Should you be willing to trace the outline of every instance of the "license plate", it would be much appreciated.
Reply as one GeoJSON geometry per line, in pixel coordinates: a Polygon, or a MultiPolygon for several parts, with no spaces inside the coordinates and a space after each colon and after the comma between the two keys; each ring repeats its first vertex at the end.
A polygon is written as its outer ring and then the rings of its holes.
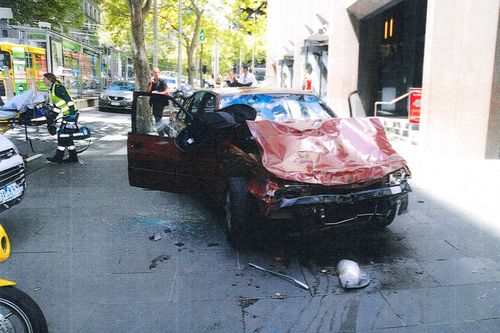
{"type": "Polygon", "coordinates": [[[111,102],[111,105],[115,106],[119,106],[120,104],[120,102],[111,102]]]}
{"type": "Polygon", "coordinates": [[[402,192],[401,187],[399,186],[393,186],[391,187],[390,187],[392,195],[393,194],[398,194],[402,192]]]}
{"type": "Polygon", "coordinates": [[[18,185],[17,183],[13,183],[8,185],[7,185],[0,189],[0,204],[2,204],[10,201],[20,196],[23,192],[23,187],[18,185]]]}

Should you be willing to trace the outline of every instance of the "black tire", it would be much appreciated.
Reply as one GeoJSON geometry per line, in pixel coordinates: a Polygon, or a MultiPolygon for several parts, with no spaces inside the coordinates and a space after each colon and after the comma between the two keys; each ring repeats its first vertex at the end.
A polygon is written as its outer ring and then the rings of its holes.
{"type": "Polygon", "coordinates": [[[248,246],[252,239],[252,221],[256,212],[256,208],[252,201],[253,198],[246,188],[247,181],[246,178],[240,177],[234,177],[229,179],[225,200],[225,222],[226,230],[229,241],[233,247],[240,248],[248,246]]]}
{"type": "Polygon", "coordinates": [[[107,112],[109,110],[107,108],[100,106],[99,107],[99,111],[103,112],[107,112]]]}
{"type": "Polygon", "coordinates": [[[384,202],[382,206],[383,212],[384,210],[383,216],[375,217],[372,222],[372,226],[376,229],[381,230],[385,228],[391,224],[394,220],[396,215],[397,209],[397,203],[392,204],[388,202],[384,202]]]}
{"type": "Polygon", "coordinates": [[[21,332],[44,333],[48,332],[46,320],[40,308],[32,298],[17,288],[9,286],[10,287],[0,287],[0,329],[2,324],[7,325],[15,325],[15,332],[21,332]],[[13,314],[6,318],[4,316],[9,313],[13,314]]]}

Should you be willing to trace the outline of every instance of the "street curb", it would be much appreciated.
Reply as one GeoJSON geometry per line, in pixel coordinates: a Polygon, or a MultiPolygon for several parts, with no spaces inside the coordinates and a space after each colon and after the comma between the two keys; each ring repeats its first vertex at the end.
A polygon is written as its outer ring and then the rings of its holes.
{"type": "Polygon", "coordinates": [[[32,161],[43,156],[43,154],[38,154],[31,156],[26,159],[25,162],[27,163],[32,161]]]}

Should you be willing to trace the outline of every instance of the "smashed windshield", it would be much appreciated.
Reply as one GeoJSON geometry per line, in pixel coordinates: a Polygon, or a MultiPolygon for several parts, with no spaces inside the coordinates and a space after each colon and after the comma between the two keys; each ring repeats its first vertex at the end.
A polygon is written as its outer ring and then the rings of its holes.
{"type": "Polygon", "coordinates": [[[245,95],[230,95],[222,96],[220,104],[220,108],[235,104],[246,104],[251,106],[258,111],[256,120],[265,119],[275,121],[288,121],[307,120],[326,119],[336,117],[334,113],[325,103],[315,96],[298,94],[249,94],[245,95]]]}
{"type": "Polygon", "coordinates": [[[135,89],[135,84],[132,82],[113,82],[110,88],[112,90],[117,90],[134,91],[135,89]]]}

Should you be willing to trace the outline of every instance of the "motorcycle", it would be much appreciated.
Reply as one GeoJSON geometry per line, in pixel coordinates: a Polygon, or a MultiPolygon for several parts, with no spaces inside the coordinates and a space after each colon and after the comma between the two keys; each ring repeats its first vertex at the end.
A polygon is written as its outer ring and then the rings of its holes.
{"type": "MultiPolygon", "coordinates": [[[[35,301],[25,293],[15,287],[16,283],[11,281],[0,278],[0,333],[26,332],[27,333],[43,333],[48,332],[46,320],[42,311],[35,301]]],[[[0,263],[8,259],[10,255],[10,242],[7,234],[0,223],[0,263]]]]}

